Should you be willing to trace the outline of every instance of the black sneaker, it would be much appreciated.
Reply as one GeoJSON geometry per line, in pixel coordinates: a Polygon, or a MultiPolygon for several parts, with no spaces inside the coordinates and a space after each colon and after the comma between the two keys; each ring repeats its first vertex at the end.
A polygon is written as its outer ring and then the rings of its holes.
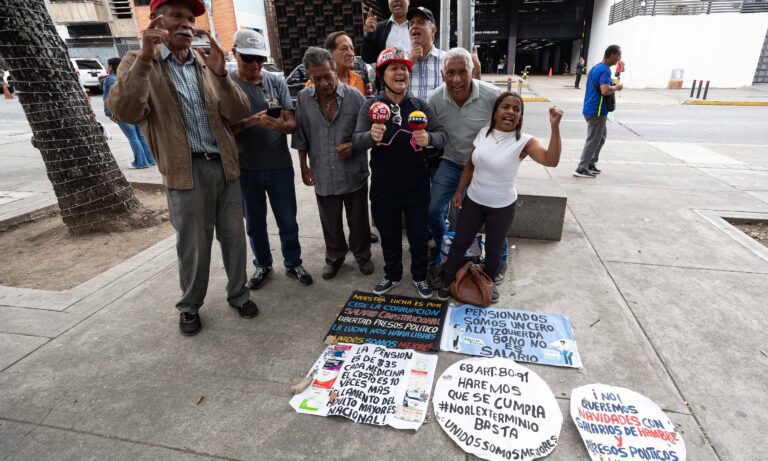
{"type": "Polygon", "coordinates": [[[385,278],[377,284],[373,290],[374,294],[380,295],[386,293],[399,284],[401,280],[393,281],[385,278]]]}
{"type": "Polygon", "coordinates": [[[595,178],[596,174],[588,170],[584,169],[577,169],[573,174],[573,176],[577,177],[586,178],[595,178]]]}
{"type": "Polygon", "coordinates": [[[264,284],[267,277],[272,271],[272,266],[264,266],[262,267],[257,267],[254,272],[248,283],[250,289],[255,290],[261,288],[264,284]]]}
{"type": "Polygon", "coordinates": [[[240,317],[248,319],[253,318],[257,316],[259,312],[257,305],[251,300],[249,300],[240,306],[231,306],[238,311],[240,317]]]}
{"type": "Polygon", "coordinates": [[[426,280],[422,281],[413,281],[414,286],[417,288],[418,293],[420,297],[427,299],[432,297],[433,292],[428,282],[426,280]]]}
{"type": "Polygon", "coordinates": [[[502,283],[505,278],[505,274],[508,266],[507,262],[503,262],[505,263],[502,263],[496,276],[495,276],[493,280],[495,285],[498,285],[502,283]]]}
{"type": "Polygon", "coordinates": [[[369,275],[373,274],[374,270],[374,266],[371,260],[369,259],[365,259],[367,260],[358,260],[358,264],[360,272],[365,275],[369,275]]]}
{"type": "Polygon", "coordinates": [[[597,166],[593,164],[588,166],[588,170],[596,175],[600,174],[602,172],[596,167],[597,166]]]}
{"type": "Polygon", "coordinates": [[[290,269],[286,269],[286,275],[297,280],[298,283],[304,286],[312,285],[313,281],[312,277],[302,266],[298,266],[290,269]]]}
{"type": "Polygon", "coordinates": [[[450,292],[449,285],[447,284],[442,284],[440,288],[437,291],[437,299],[443,301],[448,300],[450,296],[450,292]]]}
{"type": "Polygon", "coordinates": [[[500,295],[498,291],[496,286],[494,285],[493,287],[491,303],[494,303],[498,302],[500,295]]]}
{"type": "Polygon", "coordinates": [[[343,265],[344,260],[343,258],[331,263],[326,262],[322,272],[321,277],[326,280],[330,279],[336,276],[342,265],[343,265]]]}
{"type": "Polygon", "coordinates": [[[371,232],[370,233],[370,243],[377,243],[379,242],[379,238],[378,237],[375,233],[371,232]]]}
{"type": "Polygon", "coordinates": [[[201,320],[199,315],[185,312],[180,313],[179,327],[182,335],[187,336],[193,336],[197,334],[201,330],[202,326],[201,320]]]}

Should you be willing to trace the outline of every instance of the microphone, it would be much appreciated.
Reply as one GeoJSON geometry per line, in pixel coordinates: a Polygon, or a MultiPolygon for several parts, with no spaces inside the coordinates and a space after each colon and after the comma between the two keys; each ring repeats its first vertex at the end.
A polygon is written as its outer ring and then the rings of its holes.
{"type": "MultiPolygon", "coordinates": [[[[409,114],[408,120],[408,128],[414,132],[425,129],[427,125],[427,118],[425,113],[421,111],[414,111],[409,114]]],[[[412,133],[411,145],[415,151],[420,151],[423,149],[416,145],[415,139],[415,135],[412,133]]]]}
{"type": "Polygon", "coordinates": [[[408,118],[408,126],[412,131],[416,131],[425,129],[427,125],[427,118],[425,113],[421,111],[412,111],[408,118]]]}
{"type": "Polygon", "coordinates": [[[390,119],[391,113],[390,109],[388,105],[380,101],[379,101],[372,104],[369,110],[369,116],[372,123],[384,124],[390,119]]]}

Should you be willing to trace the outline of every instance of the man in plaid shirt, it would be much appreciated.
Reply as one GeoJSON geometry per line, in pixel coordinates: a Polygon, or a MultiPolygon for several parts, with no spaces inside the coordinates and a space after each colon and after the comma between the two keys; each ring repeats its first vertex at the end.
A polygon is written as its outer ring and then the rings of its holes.
{"type": "Polygon", "coordinates": [[[422,6],[408,10],[407,17],[409,24],[409,33],[412,44],[410,55],[413,66],[409,90],[418,98],[426,100],[438,86],[442,85],[441,69],[443,58],[445,52],[433,46],[435,34],[437,30],[433,13],[428,9],[422,6]]]}

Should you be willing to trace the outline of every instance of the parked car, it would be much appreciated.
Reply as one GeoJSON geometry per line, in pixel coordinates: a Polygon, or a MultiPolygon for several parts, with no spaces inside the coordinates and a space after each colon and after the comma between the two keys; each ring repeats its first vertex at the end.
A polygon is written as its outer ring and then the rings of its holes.
{"type": "MultiPolygon", "coordinates": [[[[309,78],[308,74],[304,68],[303,64],[298,64],[285,79],[292,99],[295,105],[298,93],[306,86],[306,83],[309,78]]],[[[366,96],[371,96],[373,92],[372,82],[373,76],[372,66],[364,62],[360,56],[356,56],[353,71],[362,77],[366,90],[366,96]]]]}
{"type": "Polygon", "coordinates": [[[103,66],[100,61],[94,58],[70,58],[71,61],[76,71],[83,86],[93,94],[100,94],[102,91],[99,78],[107,75],[106,69],[103,66]]]}
{"type": "Polygon", "coordinates": [[[2,72],[2,81],[8,88],[11,93],[15,92],[14,91],[14,88],[12,83],[12,79],[9,71],[5,70],[6,71],[0,71],[1,74],[2,72]]]}
{"type": "MultiPolygon", "coordinates": [[[[262,70],[278,76],[284,79],[284,74],[282,70],[273,62],[265,62],[262,66],[262,70]]],[[[237,61],[227,61],[225,64],[225,68],[228,73],[233,71],[237,69],[237,61]]]]}

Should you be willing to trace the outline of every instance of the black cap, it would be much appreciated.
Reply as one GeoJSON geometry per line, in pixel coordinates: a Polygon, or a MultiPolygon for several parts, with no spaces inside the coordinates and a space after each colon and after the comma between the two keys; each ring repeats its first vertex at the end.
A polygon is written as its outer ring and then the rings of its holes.
{"type": "Polygon", "coordinates": [[[434,24],[437,25],[433,14],[430,9],[422,6],[418,7],[409,9],[406,16],[407,20],[411,21],[415,15],[421,14],[434,24]]]}

